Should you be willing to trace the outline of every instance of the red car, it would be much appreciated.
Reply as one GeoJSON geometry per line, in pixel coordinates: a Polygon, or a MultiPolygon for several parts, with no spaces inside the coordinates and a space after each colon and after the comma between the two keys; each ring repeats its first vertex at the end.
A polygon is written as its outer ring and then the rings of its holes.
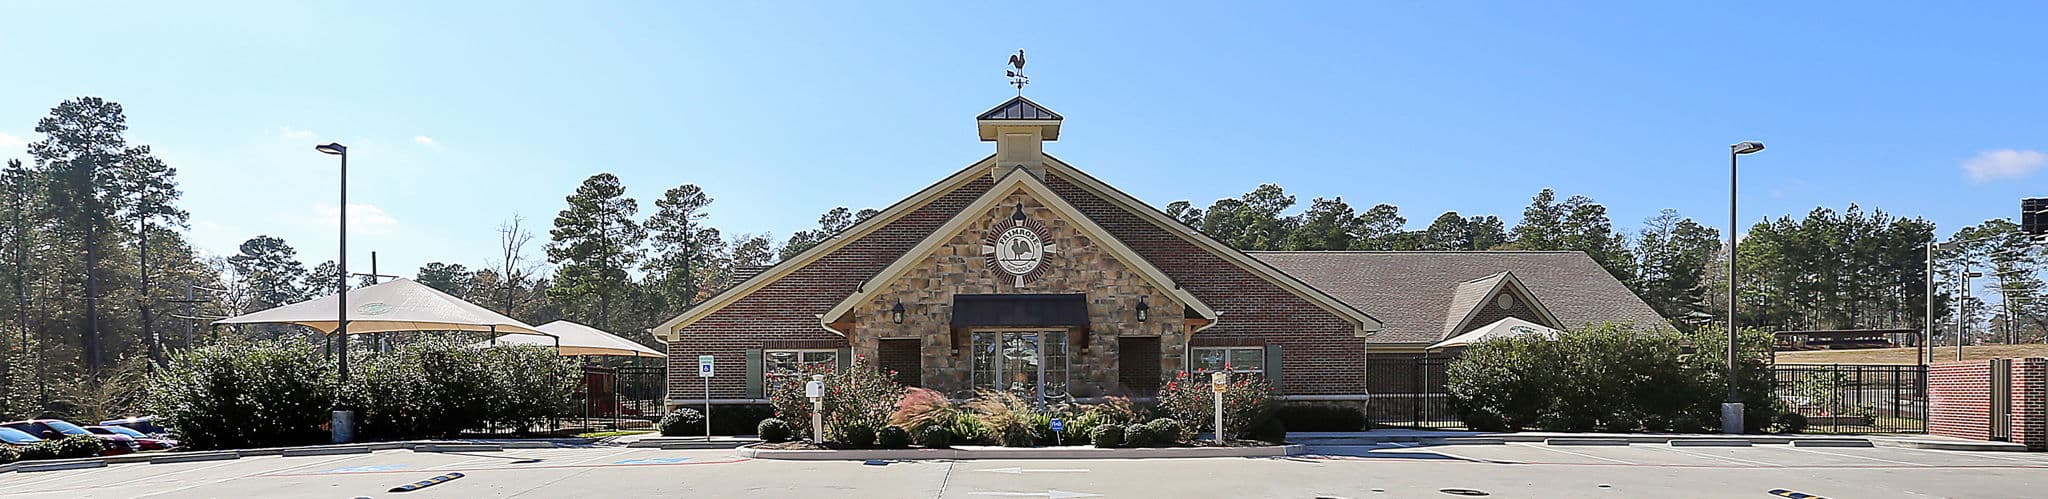
{"type": "Polygon", "coordinates": [[[87,426],[82,428],[96,435],[117,435],[131,437],[140,451],[164,450],[176,447],[179,443],[173,439],[155,437],[124,426],[87,426]]]}
{"type": "Polygon", "coordinates": [[[38,419],[0,423],[0,427],[11,428],[45,440],[61,439],[68,435],[91,435],[101,439],[102,447],[101,456],[109,456],[133,453],[137,450],[138,445],[134,439],[126,435],[98,435],[63,420],[51,419],[38,419]]]}

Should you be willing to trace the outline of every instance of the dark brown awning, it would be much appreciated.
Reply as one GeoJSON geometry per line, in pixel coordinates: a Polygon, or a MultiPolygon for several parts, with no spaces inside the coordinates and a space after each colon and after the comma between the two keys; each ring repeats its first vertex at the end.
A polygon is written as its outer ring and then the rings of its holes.
{"type": "Polygon", "coordinates": [[[959,294],[953,296],[951,325],[955,328],[980,327],[1053,327],[1088,326],[1086,297],[1082,294],[959,294]]]}

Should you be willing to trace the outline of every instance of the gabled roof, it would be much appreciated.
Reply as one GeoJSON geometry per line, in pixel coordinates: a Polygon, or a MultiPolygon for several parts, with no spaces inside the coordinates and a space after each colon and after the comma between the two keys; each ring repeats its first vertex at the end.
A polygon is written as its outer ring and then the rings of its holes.
{"type": "Polygon", "coordinates": [[[1235,249],[1192,228],[1156,208],[1137,199],[1050,155],[1045,155],[1047,169],[1073,182],[1082,188],[1169,233],[1179,237],[1282,289],[1345,319],[1353,324],[1356,336],[1366,336],[1370,332],[1382,330],[1381,320],[1333,294],[1325,291],[1245,252],[1235,249]]]}
{"type": "Polygon", "coordinates": [[[1022,190],[1037,198],[1039,202],[1085,234],[1094,244],[1115,256],[1119,262],[1135,270],[1156,288],[1186,306],[1190,313],[1212,321],[1217,319],[1217,314],[1199,299],[1176,285],[1169,277],[1059,196],[1024,168],[1015,168],[1002,176],[986,193],[881,271],[864,282],[858,290],[820,317],[821,325],[831,330],[830,324],[849,313],[874,292],[880,291],[940,246],[944,244],[969,223],[981,217],[1010,194],[1022,190]]]}
{"type": "Polygon", "coordinates": [[[1607,321],[1632,323],[1640,327],[1669,328],[1669,323],[1591,258],[1577,251],[1423,251],[1401,252],[1348,251],[1249,252],[1252,257],[1269,264],[1379,318],[1386,326],[1372,338],[1375,343],[1428,345],[1443,338],[1445,323],[1459,284],[1510,271],[1529,293],[1557,318],[1559,327],[1570,328],[1607,321]]]}
{"type": "Polygon", "coordinates": [[[977,121],[1010,120],[1063,120],[1063,117],[1047,108],[1019,95],[977,116],[977,121]]]}
{"type": "Polygon", "coordinates": [[[1549,327],[1561,327],[1556,318],[1519,280],[1512,271],[1503,271],[1488,276],[1458,284],[1454,290],[1452,300],[1446,311],[1446,319],[1441,337],[1448,338],[1464,330],[1488,303],[1488,299],[1502,292],[1511,293],[1539,314],[1549,327]]]}

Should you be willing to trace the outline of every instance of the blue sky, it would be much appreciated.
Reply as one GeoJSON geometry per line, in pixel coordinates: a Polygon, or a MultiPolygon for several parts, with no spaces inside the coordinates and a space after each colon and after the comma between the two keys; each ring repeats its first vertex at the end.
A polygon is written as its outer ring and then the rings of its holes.
{"type": "Polygon", "coordinates": [[[1012,95],[1001,74],[1007,53],[1029,49],[1032,97],[1068,117],[1062,138],[1046,150],[1155,205],[1188,198],[1200,205],[1271,181],[1301,198],[1340,196],[1357,207],[1396,203],[1418,228],[1446,209],[1513,218],[1543,186],[1600,200],[1624,229],[1667,207],[1719,227],[1726,223],[1728,143],[1761,139],[1770,149],[1743,162],[1744,221],[1854,203],[1936,220],[1944,230],[2016,213],[2019,197],[2048,195],[2048,102],[2038,33],[2048,11],[2035,4],[1865,2],[1828,5],[1627,3],[1355,2],[1296,4],[881,2],[797,7],[748,3],[359,2],[12,3],[0,18],[0,156],[17,158],[37,119],[65,98],[91,94],[121,102],[129,112],[131,141],[152,145],[179,170],[196,245],[220,254],[254,234],[284,236],[308,266],[334,256],[335,165],[310,147],[333,140],[351,145],[351,267],[361,269],[376,249],[387,272],[407,275],[427,261],[485,264],[495,251],[497,225],[517,212],[541,235],[578,181],[596,172],[615,172],[649,213],[662,190],[695,182],[715,197],[711,222],[726,232],[793,233],[833,206],[882,207],[993,151],[974,137],[972,115],[1012,95]]]}

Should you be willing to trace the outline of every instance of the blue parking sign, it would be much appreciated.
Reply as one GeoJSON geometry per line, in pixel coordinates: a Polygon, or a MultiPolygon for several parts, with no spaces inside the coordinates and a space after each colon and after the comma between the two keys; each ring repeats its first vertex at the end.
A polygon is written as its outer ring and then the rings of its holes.
{"type": "Polygon", "coordinates": [[[1063,431],[1063,422],[1061,419],[1055,418],[1050,420],[1050,429],[1056,432],[1063,431]]]}

